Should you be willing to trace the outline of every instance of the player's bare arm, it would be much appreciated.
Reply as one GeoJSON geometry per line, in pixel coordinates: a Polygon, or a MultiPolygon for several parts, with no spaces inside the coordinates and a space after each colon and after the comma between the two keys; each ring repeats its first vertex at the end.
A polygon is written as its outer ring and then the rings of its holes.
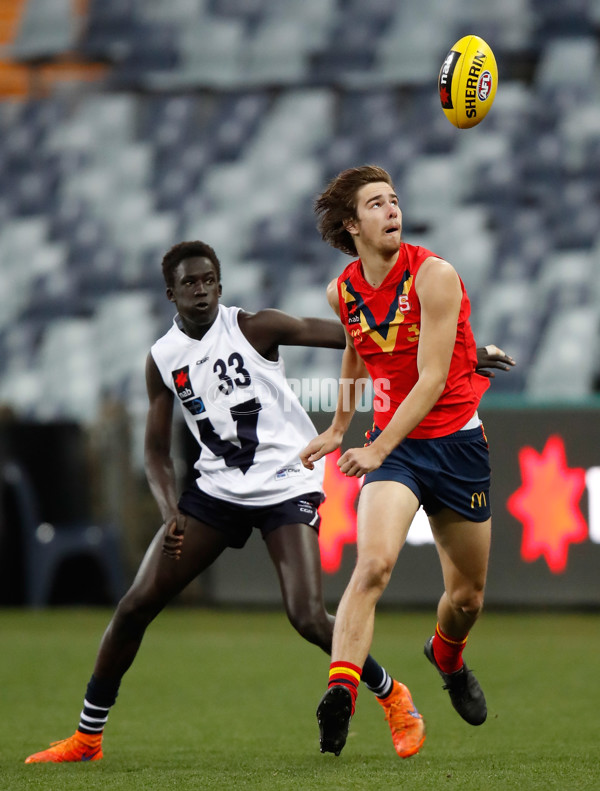
{"type": "Polygon", "coordinates": [[[340,312],[338,295],[337,284],[337,279],[335,278],[328,283],[326,290],[326,294],[327,300],[334,313],[340,318],[340,312]]]}
{"type": "Polygon", "coordinates": [[[253,314],[241,311],[238,318],[240,328],[247,339],[263,357],[273,360],[278,359],[278,349],[280,345],[320,347],[343,349],[345,344],[344,332],[339,322],[332,319],[312,317],[295,317],[275,309],[265,309],[253,314]]]}
{"type": "Polygon", "coordinates": [[[444,389],[449,369],[456,336],[457,324],[462,296],[460,281],[454,268],[444,260],[431,257],[424,262],[417,275],[415,286],[421,305],[421,323],[417,359],[419,377],[415,385],[400,405],[390,422],[373,443],[366,447],[349,449],[339,460],[338,464],[343,474],[359,477],[379,467],[388,454],[415,428],[434,406],[444,389]]]}
{"type": "Polygon", "coordinates": [[[344,436],[350,424],[356,408],[369,377],[363,362],[357,353],[348,335],[348,341],[342,357],[340,384],[335,414],[332,423],[327,429],[312,440],[299,454],[303,465],[308,469],[313,469],[314,463],[324,456],[340,447],[344,436]]]}
{"type": "Polygon", "coordinates": [[[176,482],[171,450],[173,406],[173,394],[165,385],[151,354],[148,354],[146,365],[146,383],[149,402],[146,425],[144,450],[145,470],[150,489],[159,509],[164,522],[168,527],[163,549],[169,557],[179,558],[185,526],[185,516],[179,513],[177,505],[176,482]]]}
{"type": "MultiPolygon", "coordinates": [[[[368,372],[362,359],[356,350],[353,340],[344,326],[345,345],[340,376],[340,386],[338,396],[336,412],[332,424],[333,433],[345,434],[349,426],[355,411],[356,406],[359,402],[363,394],[365,386],[369,378],[368,372]]],[[[340,318],[340,312],[337,285],[337,279],[333,279],[327,286],[327,298],[330,305],[335,314],[340,318]]]]}
{"type": "MultiPolygon", "coordinates": [[[[342,358],[339,389],[336,410],[331,426],[312,440],[300,453],[300,458],[304,466],[309,469],[313,469],[314,463],[327,454],[337,449],[340,445],[353,417],[356,406],[362,395],[365,385],[368,380],[368,373],[362,360],[356,351],[352,340],[344,328],[346,344],[342,358]]],[[[337,294],[337,280],[332,280],[327,287],[327,295],[328,301],[335,313],[339,316],[339,304],[337,294]]]]}

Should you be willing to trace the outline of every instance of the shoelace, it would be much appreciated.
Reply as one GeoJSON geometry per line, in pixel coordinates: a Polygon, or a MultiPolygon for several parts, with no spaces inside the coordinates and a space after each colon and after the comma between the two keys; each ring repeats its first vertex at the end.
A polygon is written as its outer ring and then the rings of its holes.
{"type": "Polygon", "coordinates": [[[67,738],[60,740],[52,742],[50,744],[51,747],[57,746],[64,743],[68,742],[72,737],[67,737],[67,738]]]}
{"type": "Polygon", "coordinates": [[[463,672],[459,672],[451,682],[444,684],[443,689],[452,691],[456,695],[460,696],[461,698],[468,694],[469,677],[470,677],[472,670],[463,668],[462,667],[463,672]]]}
{"type": "MultiPolygon", "coordinates": [[[[72,736],[61,740],[55,741],[50,743],[50,747],[54,747],[69,742],[75,738],[72,736]]],[[[82,742],[78,742],[81,744],[87,749],[91,751],[96,750],[100,745],[100,743],[92,745],[89,745],[82,742]]]]}

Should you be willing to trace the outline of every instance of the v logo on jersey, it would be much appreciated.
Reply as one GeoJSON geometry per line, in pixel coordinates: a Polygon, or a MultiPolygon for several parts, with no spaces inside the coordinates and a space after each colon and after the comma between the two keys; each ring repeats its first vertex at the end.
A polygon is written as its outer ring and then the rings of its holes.
{"type": "Polygon", "coordinates": [[[392,352],[396,344],[399,327],[404,321],[404,315],[399,306],[404,304],[401,297],[406,297],[412,285],[413,277],[407,270],[397,286],[395,295],[382,322],[378,323],[369,308],[365,305],[363,296],[355,290],[348,279],[341,283],[341,292],[351,314],[360,316],[360,324],[362,332],[370,337],[380,347],[383,352],[392,352]]]}

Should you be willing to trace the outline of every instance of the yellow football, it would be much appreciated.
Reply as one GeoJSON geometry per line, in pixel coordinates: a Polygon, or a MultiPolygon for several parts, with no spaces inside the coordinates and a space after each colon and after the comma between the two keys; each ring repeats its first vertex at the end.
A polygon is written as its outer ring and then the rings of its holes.
{"type": "Polygon", "coordinates": [[[448,53],[442,65],[438,80],[438,87],[441,104],[445,115],[452,124],[460,129],[470,128],[480,123],[490,110],[495,97],[498,81],[498,71],[494,54],[489,45],[477,35],[467,35],[457,41],[448,53]]]}

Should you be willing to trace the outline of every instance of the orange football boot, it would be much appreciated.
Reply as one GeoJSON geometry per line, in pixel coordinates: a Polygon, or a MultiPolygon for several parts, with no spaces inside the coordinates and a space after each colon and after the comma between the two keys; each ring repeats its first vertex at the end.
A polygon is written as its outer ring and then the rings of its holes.
{"type": "Polygon", "coordinates": [[[64,762],[82,762],[98,760],[103,758],[102,745],[102,734],[92,735],[76,731],[74,735],[66,739],[51,743],[50,748],[33,754],[26,758],[25,763],[64,762]]]}
{"type": "Polygon", "coordinates": [[[384,699],[376,698],[384,710],[386,719],[389,725],[395,750],[401,758],[406,758],[416,754],[422,746],[425,740],[425,724],[423,718],[414,705],[410,692],[404,684],[394,680],[392,691],[389,696],[384,699]]]}

